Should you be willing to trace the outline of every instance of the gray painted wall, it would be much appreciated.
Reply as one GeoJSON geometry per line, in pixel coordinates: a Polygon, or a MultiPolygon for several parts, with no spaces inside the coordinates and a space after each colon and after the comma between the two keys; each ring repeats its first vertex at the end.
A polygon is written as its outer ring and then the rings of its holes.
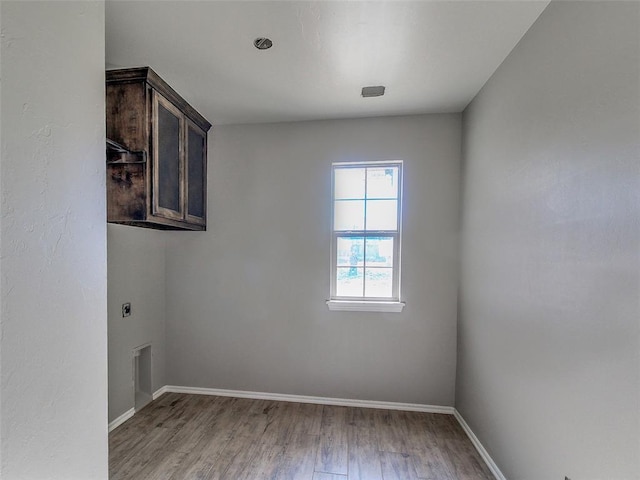
{"type": "Polygon", "coordinates": [[[640,3],[552,2],[464,113],[464,160],[461,285],[456,406],[510,480],[571,479],[586,480],[640,479],[639,293],[640,289],[640,113],[639,109],[640,3]]]}
{"type": "Polygon", "coordinates": [[[217,127],[212,135],[209,176],[208,232],[170,233],[167,248],[167,376],[168,384],[322,396],[445,405],[453,405],[456,349],[457,247],[461,115],[442,115],[217,127]],[[330,203],[331,162],[339,161],[390,160],[405,160],[402,278],[402,289],[407,308],[400,314],[330,312],[325,304],[329,291],[330,203]]]}
{"type": "Polygon", "coordinates": [[[2,121],[1,128],[1,178],[0,269],[1,273],[0,476],[3,480],[26,479],[94,480],[107,479],[107,281],[104,164],[105,160],[104,91],[104,2],[9,2],[0,2],[2,39],[0,48],[2,121]]]}
{"type": "Polygon", "coordinates": [[[109,224],[107,229],[108,249],[108,304],[109,400],[109,422],[134,407],[133,358],[132,353],[134,348],[148,343],[152,344],[152,385],[154,392],[166,384],[165,373],[165,247],[164,232],[133,227],[109,224]],[[131,316],[122,318],[122,303],[130,302],[132,306],[131,316]]]}

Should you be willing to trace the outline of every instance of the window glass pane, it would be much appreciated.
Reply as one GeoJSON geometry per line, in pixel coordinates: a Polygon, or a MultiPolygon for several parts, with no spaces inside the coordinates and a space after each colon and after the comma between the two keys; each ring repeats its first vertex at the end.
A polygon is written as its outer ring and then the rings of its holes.
{"type": "Polygon", "coordinates": [[[336,295],[339,296],[358,297],[362,297],[363,293],[363,268],[342,267],[338,267],[336,274],[336,295]]]}
{"type": "Polygon", "coordinates": [[[393,267],[393,256],[394,252],[393,247],[393,237],[371,237],[366,239],[366,267],[393,267]]]}
{"type": "Polygon", "coordinates": [[[353,267],[358,266],[363,266],[364,262],[364,237],[337,237],[337,260],[336,264],[339,266],[349,266],[353,267]]]}
{"type": "Polygon", "coordinates": [[[398,198],[398,167],[382,167],[380,168],[367,168],[367,198],[398,198]]]}
{"type": "Polygon", "coordinates": [[[365,168],[338,168],[334,170],[334,199],[363,199],[365,196],[365,168]]]}
{"type": "Polygon", "coordinates": [[[158,118],[157,122],[158,134],[158,148],[157,157],[158,179],[158,206],[164,208],[178,212],[182,211],[180,200],[180,119],[161,104],[158,104],[158,118]]]}
{"type": "Polygon", "coordinates": [[[392,276],[392,268],[367,268],[365,274],[365,297],[374,297],[391,298],[393,294],[392,291],[392,285],[393,281],[392,276]]]}
{"type": "Polygon", "coordinates": [[[397,230],[397,200],[367,200],[366,229],[368,230],[397,230]]]}
{"type": "Polygon", "coordinates": [[[338,231],[353,230],[364,230],[364,200],[342,200],[334,202],[334,230],[338,231]]]}

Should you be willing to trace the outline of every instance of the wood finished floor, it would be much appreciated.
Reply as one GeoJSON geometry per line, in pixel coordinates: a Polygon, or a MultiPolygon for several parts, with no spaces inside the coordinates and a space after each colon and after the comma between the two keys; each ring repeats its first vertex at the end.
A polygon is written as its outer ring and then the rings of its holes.
{"type": "Polygon", "coordinates": [[[147,406],[109,435],[109,467],[111,480],[332,480],[495,480],[455,419],[452,415],[307,404],[198,395],[167,393],[147,406]]]}

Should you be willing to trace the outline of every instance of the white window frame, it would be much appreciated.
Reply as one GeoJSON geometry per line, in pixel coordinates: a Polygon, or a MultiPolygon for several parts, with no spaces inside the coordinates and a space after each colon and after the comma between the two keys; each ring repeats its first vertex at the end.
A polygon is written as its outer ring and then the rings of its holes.
{"type": "MultiPolygon", "coordinates": [[[[336,162],[332,164],[331,173],[331,237],[330,260],[330,300],[326,301],[330,310],[344,311],[401,312],[405,305],[401,300],[401,252],[402,230],[403,178],[403,160],[393,160],[391,161],[354,162],[336,162]],[[397,224],[397,228],[393,230],[367,230],[365,225],[363,230],[340,231],[334,230],[335,201],[335,170],[345,168],[378,168],[386,167],[398,168],[397,224]],[[393,277],[392,297],[348,297],[336,295],[337,259],[337,242],[339,237],[357,237],[361,238],[374,237],[393,237],[394,253],[392,272],[393,277]]],[[[365,200],[365,216],[367,204],[365,200]]],[[[365,175],[365,189],[366,187],[366,173],[365,175]]]]}

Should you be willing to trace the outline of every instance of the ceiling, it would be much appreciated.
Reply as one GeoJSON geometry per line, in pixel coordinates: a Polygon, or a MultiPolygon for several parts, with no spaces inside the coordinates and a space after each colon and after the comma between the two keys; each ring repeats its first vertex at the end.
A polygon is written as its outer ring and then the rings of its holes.
{"type": "Polygon", "coordinates": [[[213,124],[253,123],[462,111],[518,42],[549,2],[545,1],[305,1],[110,1],[106,5],[106,60],[108,68],[150,66],[213,124]],[[383,97],[361,98],[362,86],[385,85],[387,90],[383,97]],[[274,46],[269,50],[258,51],[252,41],[260,35],[272,38],[274,46]]]}

